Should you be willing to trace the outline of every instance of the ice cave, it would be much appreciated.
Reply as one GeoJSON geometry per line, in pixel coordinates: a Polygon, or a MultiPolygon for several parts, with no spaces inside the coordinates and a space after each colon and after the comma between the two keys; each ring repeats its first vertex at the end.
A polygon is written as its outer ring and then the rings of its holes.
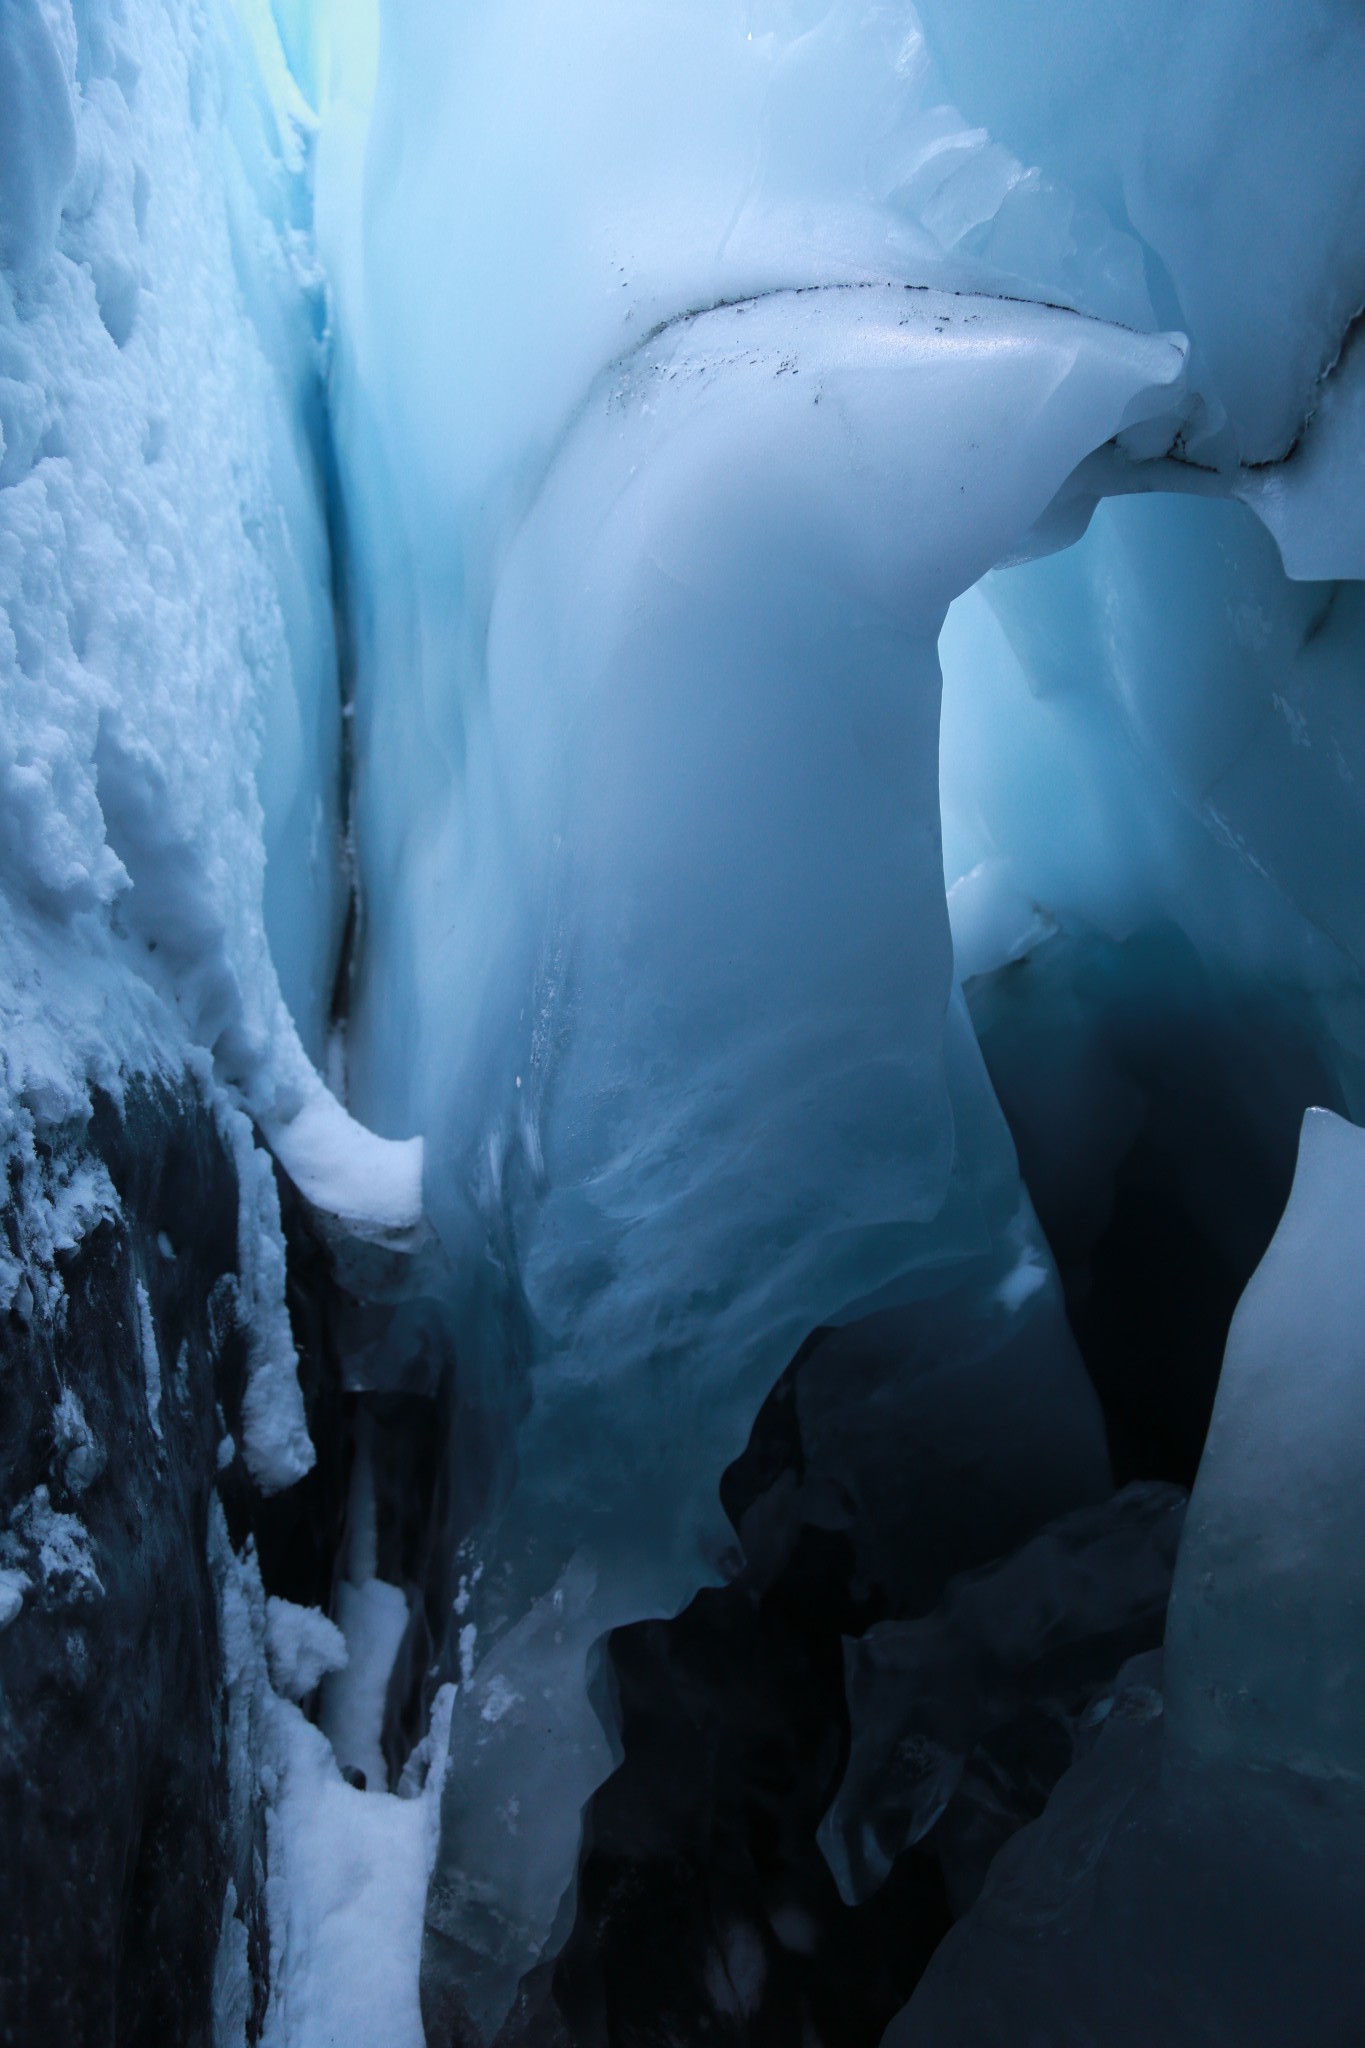
{"type": "Polygon", "coordinates": [[[1365,2041],[1365,14],[1358,0],[64,0],[0,0],[0,2048],[1361,2048],[1365,2041]]]}

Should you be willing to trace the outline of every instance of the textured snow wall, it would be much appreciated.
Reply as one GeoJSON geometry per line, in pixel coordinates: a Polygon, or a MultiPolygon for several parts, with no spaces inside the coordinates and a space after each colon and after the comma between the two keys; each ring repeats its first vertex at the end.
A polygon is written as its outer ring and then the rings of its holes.
{"type": "MultiPolygon", "coordinates": [[[[8,1193],[0,1239],[0,1311],[5,1321],[0,1609],[9,1717],[4,1769],[8,1838],[25,1843],[27,1907],[6,1912],[5,2025],[38,2035],[208,2039],[211,2021],[200,1905],[222,1929],[216,2024],[224,2042],[258,2026],[270,1979],[256,1829],[266,1788],[286,1799],[297,1712],[271,1695],[259,1645],[235,1640],[231,1602],[250,1593],[256,1567],[224,1541],[205,1557],[205,1524],[215,1485],[231,1503],[238,1546],[261,1504],[313,1466],[285,1298],[286,1260],[270,1139],[304,1193],[330,1215],[379,1233],[410,1227],[420,1207],[420,1146],[386,1146],[358,1128],[321,1080],[350,888],[343,846],[342,709],[333,605],[324,295],[311,243],[310,126],[265,13],[248,21],[230,7],[12,0],[0,12],[0,1140],[8,1193]],[[257,1685],[259,1709],[216,1720],[221,1699],[257,1685]],[[101,1793],[97,1812],[69,1792],[72,1775],[101,1793]],[[161,1909],[166,1886],[161,1950],[138,1945],[161,1909]],[[67,1946],[60,1967],[38,1967],[58,1934],[67,1946]],[[285,1755],[265,1755],[271,1714],[285,1755]]],[[[276,1908],[309,1916],[318,1892],[291,1886],[280,1849],[276,1908]]],[[[408,1978],[415,2021],[417,1925],[425,1862],[418,1844],[408,1978]]]]}
{"type": "Polygon", "coordinates": [[[12,8],[5,41],[4,555],[6,988],[16,1017],[7,1048],[11,1099],[44,1098],[44,1115],[77,1110],[88,1079],[198,1046],[290,1157],[308,1193],[343,1212],[406,1225],[419,1209],[420,1156],[370,1147],[323,1091],[312,1062],[322,1062],[346,896],[340,834],[339,713],[326,506],[327,445],[319,375],[323,302],[309,238],[303,139],[292,110],[272,103],[236,16],[82,15],[36,3],[12,8]]]}
{"type": "MultiPolygon", "coordinates": [[[[268,846],[280,957],[304,1033],[320,1051],[341,906],[334,791],[337,715],[327,542],[318,476],[317,281],[299,272],[296,177],[234,21],[14,7],[6,21],[2,463],[4,769],[4,1129],[11,1161],[39,1160],[46,1134],[85,1117],[93,1084],[120,1099],[129,1073],[208,1075],[211,1047],[223,1077],[249,1086],[279,1038],[301,1063],[264,932],[268,846]],[[268,736],[272,774],[259,795],[254,770],[268,736]]],[[[264,1231],[257,1319],[264,1402],[253,1449],[263,1481],[278,1487],[309,1463],[282,1304],[283,1264],[268,1172],[262,1192],[242,1126],[243,1195],[251,1243],[264,1231]]]]}

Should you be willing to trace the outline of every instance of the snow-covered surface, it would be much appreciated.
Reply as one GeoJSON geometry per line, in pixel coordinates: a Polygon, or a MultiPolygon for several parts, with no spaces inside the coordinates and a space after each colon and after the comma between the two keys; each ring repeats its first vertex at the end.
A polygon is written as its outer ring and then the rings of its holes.
{"type": "Polygon", "coordinates": [[[286,1700],[301,1701],[315,1689],[325,1674],[342,1669],[347,1660],[347,1645],[342,1631],[316,1608],[307,1608],[273,1595],[266,1602],[266,1644],[268,1668],[273,1686],[286,1700]]]}
{"type": "MultiPolygon", "coordinates": [[[[425,2048],[417,1990],[423,1909],[434,1844],[450,1695],[437,1696],[424,1754],[438,1759],[424,1783],[419,1770],[403,1796],[348,1785],[325,1735],[271,1685],[270,1668],[289,1692],[297,1690],[319,1662],[336,1658],[338,1632],[319,1615],[264,1599],[254,1558],[233,1556],[221,1518],[216,1512],[210,1542],[224,1643],[229,1778],[239,1822],[253,1799],[264,1799],[266,1814],[271,1989],[262,2042],[274,2048],[425,2048]]],[[[243,2048],[249,2003],[245,1935],[229,1890],[214,1998],[217,2048],[243,2048]]]]}
{"type": "MultiPolygon", "coordinates": [[[[347,889],[339,823],[341,726],[324,490],[322,293],[309,238],[304,107],[271,102],[243,29],[229,9],[89,7],[77,23],[66,0],[16,0],[5,22],[0,204],[0,946],[5,1031],[0,1130],[8,1157],[32,1160],[35,1133],[83,1114],[90,1084],[120,1095],[127,1072],[181,1073],[195,1047],[297,1165],[310,1199],[346,1218],[388,1228],[412,1222],[421,1205],[416,1143],[388,1151],[326,1095],[306,1055],[321,1059],[347,889]]],[[[60,1229],[57,1195],[30,1188],[29,1229],[60,1229]]]]}
{"type": "Polygon", "coordinates": [[[336,1590],[335,1615],[347,1649],[346,1662],[324,1684],[319,1722],[340,1765],[363,1773],[367,1788],[381,1792],[389,1782],[381,1742],[388,1682],[409,1620],[408,1604],[402,1588],[371,1577],[358,1585],[344,1579],[336,1590]]]}
{"type": "Polygon", "coordinates": [[[320,1083],[308,1087],[302,1105],[287,1119],[266,1116],[263,1125],[273,1151],[296,1187],[319,1209],[362,1234],[402,1233],[420,1221],[422,1209],[423,1140],[391,1140],[378,1137],[351,1118],[333,1094],[320,1083]]]}
{"type": "MultiPolygon", "coordinates": [[[[13,0],[0,25],[0,1153],[16,1220],[0,1242],[0,1311],[61,1327],[61,1258],[119,1207],[107,1173],[72,1146],[97,1087],[120,1103],[136,1076],[209,1100],[238,1169],[238,1305],[249,1343],[242,1450],[265,1492],[293,1484],[313,1463],[284,1298],[285,1254],[270,1146],[310,1202],[349,1228],[385,1236],[410,1228],[421,1212],[421,1147],[363,1131],[319,1079],[350,884],[343,843],[342,723],[328,525],[324,299],[310,234],[310,116],[285,67],[267,8],[13,0]]],[[[421,2043],[415,1986],[428,1809],[351,1792],[323,1738],[264,1678],[264,1613],[255,1611],[246,1648],[255,1705],[237,1730],[238,1838],[246,1842],[251,1783],[270,1778],[273,1927],[281,1963],[271,2024],[278,2042],[421,2043]]],[[[0,1532],[0,1625],[17,1625],[48,1579],[78,1600],[104,1597],[84,1525],[37,1489],[0,1532]]],[[[271,1649],[282,1689],[306,1693],[346,1652],[333,1623],[275,1610],[271,1649]]],[[[162,1439],[181,1363],[162,1355],[148,1286],[138,1281],[131,1338],[150,1432],[162,1439]]],[[[73,1385],[57,1399],[52,1424],[66,1487],[79,1494],[103,1462],[73,1385]]],[[[226,1906],[220,2007],[241,2039],[245,1937],[233,1893],[226,1906]]]]}
{"type": "Polygon", "coordinates": [[[341,2044],[366,2044],[366,2048],[424,2048],[418,1980],[426,1884],[436,1837],[436,1799],[357,1790],[342,1779],[327,1738],[293,1709],[281,1707],[278,1735],[279,1787],[269,1825],[272,1949],[272,2002],[263,2038],[264,2048],[341,2048],[341,2044]]]}
{"type": "Polygon", "coordinates": [[[16,1592],[22,1595],[30,1585],[58,1581],[68,1599],[76,1601],[102,1599],[105,1590],[96,1564],[90,1535],[78,1517],[52,1507],[49,1487],[39,1485],[11,1514],[8,1527],[0,1533],[0,1561],[5,1567],[11,1599],[16,1592]]]}
{"type": "Polygon", "coordinates": [[[163,1435],[160,1417],[162,1394],[162,1377],[159,1347],[149,1297],[144,1283],[140,1280],[135,1283],[138,1347],[141,1357],[148,1422],[154,1435],[159,1441],[163,1435]]]}
{"type": "Polygon", "coordinates": [[[13,1567],[0,1568],[0,1629],[16,1619],[22,1609],[25,1596],[29,1588],[29,1580],[23,1572],[13,1567]]]}

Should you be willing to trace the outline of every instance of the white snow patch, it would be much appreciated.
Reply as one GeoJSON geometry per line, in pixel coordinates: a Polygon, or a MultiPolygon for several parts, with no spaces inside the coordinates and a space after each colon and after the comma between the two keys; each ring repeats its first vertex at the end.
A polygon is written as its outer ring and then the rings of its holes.
{"type": "Polygon", "coordinates": [[[238,1255],[241,1301],[248,1331],[249,1377],[243,1404],[243,1451],[249,1471],[265,1493],[276,1492],[300,1479],[315,1462],[297,1376],[297,1357],[285,1301],[286,1260],[278,1197],[269,1156],[257,1147],[249,1122],[241,1113],[226,1108],[220,1118],[233,1151],[239,1184],[238,1255]]]}
{"type": "Polygon", "coordinates": [[[362,1234],[406,1231],[421,1221],[423,1146],[422,1139],[392,1140],[381,1138],[353,1119],[320,1081],[288,1120],[263,1119],[263,1128],[278,1159],[299,1191],[314,1205],[362,1234]]]}
{"type": "MultiPolygon", "coordinates": [[[[357,1791],[342,1780],[327,1739],[294,1708],[279,1704],[276,1714],[279,1791],[267,1819],[272,1992],[262,2048],[424,2048],[418,1986],[426,1890],[435,1850],[441,1771],[432,1771],[423,1795],[414,1799],[357,1791]]],[[[437,1702],[442,1717],[448,1717],[448,1695],[437,1702]]]]}
{"type": "Polygon", "coordinates": [[[5,1628],[16,1619],[22,1608],[24,1597],[29,1589],[30,1581],[24,1573],[14,1568],[0,1568],[0,1629],[5,1628]]]}
{"type": "Polygon", "coordinates": [[[326,1674],[340,1671],[347,1663],[348,1651],[342,1631],[316,1608],[303,1606],[272,1595],[267,1601],[266,1636],[268,1665],[273,1686],[284,1698],[299,1702],[312,1692],[326,1674]]]}
{"type": "MultiPolygon", "coordinates": [[[[0,1052],[0,1148],[7,1152],[18,1246],[13,1253],[0,1236],[0,1314],[14,1307],[26,1321],[37,1311],[47,1320],[62,1314],[66,1290],[56,1263],[59,1255],[73,1253],[95,1228],[120,1216],[118,1196],[101,1161],[87,1158],[76,1160],[53,1154],[38,1143],[38,1121],[24,1103],[4,1104],[4,1078],[13,1071],[10,1060],[0,1052]]],[[[0,996],[0,1026],[7,1022],[5,1001],[0,996]]],[[[5,966],[0,947],[0,971],[5,966]]]]}
{"type": "Polygon", "coordinates": [[[337,1617],[348,1653],[345,1667],[330,1674],[324,1683],[319,1720],[340,1765],[361,1771],[370,1790],[387,1786],[387,1770],[381,1745],[387,1686],[408,1622],[408,1600],[400,1587],[372,1578],[359,1585],[343,1581],[337,1591],[337,1617]]]}
{"type": "Polygon", "coordinates": [[[136,1284],[138,1336],[143,1372],[145,1399],[150,1426],[155,1437],[160,1441],[163,1437],[160,1419],[162,1387],[159,1351],[149,1297],[145,1286],[140,1279],[136,1284]]]}
{"type": "MultiPolygon", "coordinates": [[[[263,1798],[266,1810],[266,1900],[270,1934],[270,1998],[262,2039],[263,2048],[424,2048],[418,1985],[425,1898],[436,1845],[440,1793],[448,1744],[451,1687],[438,1694],[423,1755],[423,1784],[408,1797],[359,1792],[344,1782],[326,1737],[271,1687],[267,1673],[270,1614],[253,1554],[233,1555],[221,1509],[214,1505],[210,1531],[210,1556],[218,1589],[228,1706],[228,1764],[234,1831],[243,1834],[252,1802],[263,1798]]],[[[245,1938],[232,1887],[225,1898],[214,1990],[216,2038],[221,2048],[240,2048],[249,2001],[245,1938]]]]}
{"type": "Polygon", "coordinates": [[[103,1596],[105,1589],[96,1567],[89,1532],[75,1516],[52,1509],[48,1488],[40,1485],[11,1515],[9,1528],[0,1538],[0,1565],[22,1572],[20,1560],[47,1585],[52,1585],[59,1598],[88,1599],[103,1596]]]}
{"type": "Polygon", "coordinates": [[[466,1624],[459,1630],[458,1647],[460,1670],[460,1682],[463,1687],[468,1687],[472,1682],[475,1664],[475,1650],[478,1632],[476,1624],[466,1624]]]}

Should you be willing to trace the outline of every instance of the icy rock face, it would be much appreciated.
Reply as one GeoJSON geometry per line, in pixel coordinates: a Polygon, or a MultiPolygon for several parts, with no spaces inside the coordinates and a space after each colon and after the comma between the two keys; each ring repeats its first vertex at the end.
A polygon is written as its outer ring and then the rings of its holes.
{"type": "Polygon", "coordinates": [[[888,2048],[1010,2048],[1022,2040],[1064,2038],[1096,2048],[1137,2048],[1154,2040],[1260,2048],[1298,2037],[1341,2048],[1357,2039],[1365,1985],[1356,1930],[1362,1905],[1359,1806],[1255,1774],[1171,1773],[1165,1734],[1159,1653],[1129,1665],[1094,1750],[1062,1778],[1042,1817],[1001,1850],[975,1908],[946,1937],[907,2008],[885,2033],[888,2048]]]}
{"type": "MultiPolygon", "coordinates": [[[[314,1463],[288,1316],[278,1183],[248,1109],[318,1207],[365,1229],[407,1229],[419,1211],[420,1152],[363,1135],[320,1079],[347,892],[341,849],[340,704],[332,605],[320,278],[310,249],[307,121],[263,12],[256,47],[231,8],[10,0],[0,12],[0,1141],[6,1193],[0,1216],[0,1597],[6,1862],[0,2029],[6,2039],[205,2042],[258,2036],[272,1975],[264,1912],[265,1780],[257,1723],[237,1727],[225,1600],[255,1526],[314,1463]]],[[[265,1677],[263,1619],[253,1667],[270,1714],[294,1714],[265,1677]]]]}
{"type": "MultiPolygon", "coordinates": [[[[1059,1269],[1070,1323],[1104,1406],[1117,1480],[1156,1476],[1191,1486],[1203,1447],[1229,1324],[1241,1292],[1269,1242],[1290,1185],[1305,1104],[1342,1101],[1338,1049],[1317,1024],[1306,996],[1209,947],[1207,955],[1168,917],[1153,917],[1123,937],[1095,931],[1057,905],[1056,926],[1012,964],[968,984],[968,1000],[984,1058],[1019,1151],[1020,1166],[1059,1269]]],[[[1054,922],[1033,904],[1037,923],[1054,922]]]]}
{"type": "MultiPolygon", "coordinates": [[[[839,1897],[816,1837],[843,1770],[844,1639],[892,1618],[933,1612],[950,1578],[1007,1550],[1073,1500],[1090,1460],[1058,1430],[1058,1302],[1038,1268],[1027,1300],[1006,1240],[997,1269],[1016,1286],[991,1285],[977,1260],[943,1294],[812,1335],[763,1404],[742,1457],[725,1473],[720,1494],[744,1553],[724,1587],[704,1588],[676,1619],[644,1622],[613,1632],[603,1657],[624,1756],[586,1810],[573,1931],[553,1972],[554,1997],[575,2041],[698,2036],[874,2042],[908,1995],[948,1923],[945,1866],[957,1881],[1035,1810],[1070,1756],[1065,1710],[1050,1697],[1035,1705],[1023,1680],[1013,1716],[975,1749],[949,1827],[899,1856],[889,1880],[856,1906],[839,1897]],[[1035,1378],[1049,1393],[1035,1408],[1028,1395],[1035,1378]]],[[[1121,1645],[1091,1641],[1076,1662],[1108,1678],[1121,1645]]],[[[961,1673],[959,1647],[949,1632],[929,1630],[950,1673],[961,1673]]],[[[518,2002],[532,2006],[545,1972],[525,1981],[518,2002]]],[[[1159,1637],[1159,1607],[1136,1632],[1141,1641],[1159,1637]]],[[[541,2040],[509,2018],[506,2040],[541,2040]]]]}
{"type": "Polygon", "coordinates": [[[1323,1111],[1308,1114],[1289,1208],[1234,1320],[1207,1447],[1178,1557],[1162,1668],[1130,1669],[1096,1750],[1064,1777],[1041,1819],[1000,1853],[977,1905],[944,1944],[887,2043],[1010,2042],[1064,2013],[1077,2040],[1272,2043],[1295,2036],[1343,2046],[1358,2034],[1365,1982],[1356,1929],[1361,1909],[1361,1673],[1355,1556],[1337,1537],[1351,1527],[1359,1491],[1359,1202],[1365,1141],[1358,1130],[1323,1111]]]}
{"type": "MultiPolygon", "coordinates": [[[[238,1284],[239,1204],[231,1148],[202,1103],[164,1088],[132,1090],[121,1108],[101,1096],[88,1130],[69,1129],[44,1141],[52,1179],[99,1194],[69,1206],[49,1263],[29,1259],[6,1320],[0,1390],[0,1683],[0,1820],[9,1849],[0,1878],[0,2033],[5,2039],[209,2043],[212,1981],[230,1860],[218,1614],[207,1551],[209,1504],[226,1432],[242,1440],[250,1338],[238,1284]]],[[[249,1851],[237,1925],[263,1962],[263,1899],[252,1883],[249,1851]]],[[[4,1241],[13,1256],[33,1216],[22,1191],[4,1213],[4,1241]]],[[[238,1487],[250,1489],[240,1450],[233,1453],[238,1487]]]]}

